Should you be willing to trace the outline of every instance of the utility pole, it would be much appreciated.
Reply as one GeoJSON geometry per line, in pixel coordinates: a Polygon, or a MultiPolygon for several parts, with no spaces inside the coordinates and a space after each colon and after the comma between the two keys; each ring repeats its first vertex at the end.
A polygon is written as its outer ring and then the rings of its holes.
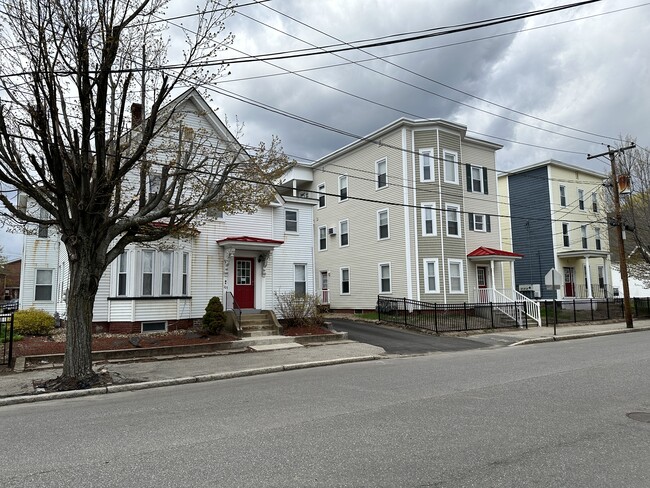
{"type": "Polygon", "coordinates": [[[621,278],[623,287],[624,305],[624,313],[627,328],[633,328],[633,322],[629,291],[628,274],[624,244],[623,233],[623,225],[620,204],[619,186],[616,165],[616,154],[636,147],[634,143],[629,146],[617,149],[612,149],[607,145],[608,151],[597,155],[587,155],[587,159],[591,159],[607,155],[610,159],[611,165],[611,181],[613,192],[616,231],[618,243],[620,268],[621,278]]]}

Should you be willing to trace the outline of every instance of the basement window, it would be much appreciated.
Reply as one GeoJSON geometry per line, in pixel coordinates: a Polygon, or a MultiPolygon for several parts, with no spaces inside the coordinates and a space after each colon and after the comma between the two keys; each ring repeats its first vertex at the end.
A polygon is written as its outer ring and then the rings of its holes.
{"type": "Polygon", "coordinates": [[[167,328],[167,321],[152,321],[150,322],[142,322],[141,329],[143,333],[148,332],[166,332],[167,328]]]}

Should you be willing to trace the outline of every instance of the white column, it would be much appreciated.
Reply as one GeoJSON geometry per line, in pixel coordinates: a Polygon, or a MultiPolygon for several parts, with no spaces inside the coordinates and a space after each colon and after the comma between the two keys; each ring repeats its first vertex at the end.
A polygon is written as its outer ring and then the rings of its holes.
{"type": "Polygon", "coordinates": [[[490,260],[491,276],[490,275],[491,283],[491,287],[494,289],[496,289],[495,277],[494,266],[494,260],[490,260]]]}
{"type": "Polygon", "coordinates": [[[589,263],[589,257],[585,255],[585,270],[587,281],[587,286],[588,298],[593,298],[592,293],[591,277],[589,263]]]}
{"type": "Polygon", "coordinates": [[[510,261],[511,277],[511,282],[512,290],[516,290],[515,281],[515,265],[514,261],[510,261]]]}
{"type": "Polygon", "coordinates": [[[607,256],[603,256],[603,274],[604,292],[606,297],[610,299],[608,286],[609,284],[607,277],[608,277],[607,256]]]}

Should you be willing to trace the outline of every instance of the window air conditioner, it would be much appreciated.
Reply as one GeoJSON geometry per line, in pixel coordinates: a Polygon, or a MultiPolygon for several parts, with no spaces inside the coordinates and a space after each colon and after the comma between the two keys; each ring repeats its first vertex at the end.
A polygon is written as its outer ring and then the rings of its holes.
{"type": "Polygon", "coordinates": [[[332,236],[335,236],[336,234],[336,228],[332,227],[328,229],[328,234],[332,236]]]}

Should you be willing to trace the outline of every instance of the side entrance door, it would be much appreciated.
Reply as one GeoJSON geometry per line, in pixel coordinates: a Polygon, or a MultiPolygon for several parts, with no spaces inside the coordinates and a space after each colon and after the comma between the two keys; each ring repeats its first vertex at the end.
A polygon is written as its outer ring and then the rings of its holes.
{"type": "Polygon", "coordinates": [[[254,280],[255,272],[254,265],[255,261],[254,258],[241,258],[235,257],[235,272],[234,295],[235,300],[241,309],[255,308],[255,291],[254,280]]]}
{"type": "Polygon", "coordinates": [[[565,294],[565,296],[570,297],[575,297],[574,280],[574,267],[564,267],[565,294]]]}

